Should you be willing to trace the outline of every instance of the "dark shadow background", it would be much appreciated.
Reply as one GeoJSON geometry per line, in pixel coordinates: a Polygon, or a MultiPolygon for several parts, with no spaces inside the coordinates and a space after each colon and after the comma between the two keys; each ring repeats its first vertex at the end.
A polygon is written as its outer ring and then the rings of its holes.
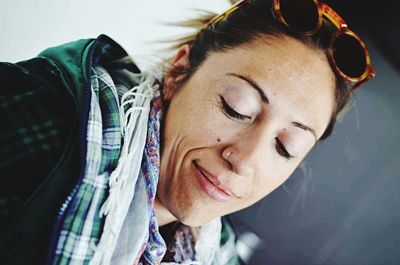
{"type": "Polygon", "coordinates": [[[337,124],[333,135],[324,142],[319,143],[308,156],[303,167],[298,169],[283,186],[252,207],[231,216],[233,222],[239,235],[246,231],[252,231],[262,239],[262,243],[251,258],[248,264],[255,265],[271,264],[276,265],[318,265],[322,264],[331,265],[400,265],[400,1],[389,1],[334,0],[326,2],[341,14],[352,30],[359,34],[369,47],[373,64],[377,71],[377,77],[355,93],[356,103],[342,121],[337,124]]]}

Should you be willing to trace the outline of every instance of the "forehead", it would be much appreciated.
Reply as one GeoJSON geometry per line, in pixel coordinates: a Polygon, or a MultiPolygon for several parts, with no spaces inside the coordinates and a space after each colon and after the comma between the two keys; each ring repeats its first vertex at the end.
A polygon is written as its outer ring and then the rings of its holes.
{"type": "Polygon", "coordinates": [[[270,38],[259,38],[248,44],[219,53],[211,54],[205,63],[204,67],[210,79],[216,82],[228,72],[238,73],[252,78],[266,94],[270,102],[271,108],[278,110],[280,115],[285,115],[290,119],[295,118],[313,126],[320,137],[329,122],[334,105],[334,90],[335,86],[334,75],[323,52],[310,47],[295,39],[283,37],[282,38],[272,37],[270,38]]]}

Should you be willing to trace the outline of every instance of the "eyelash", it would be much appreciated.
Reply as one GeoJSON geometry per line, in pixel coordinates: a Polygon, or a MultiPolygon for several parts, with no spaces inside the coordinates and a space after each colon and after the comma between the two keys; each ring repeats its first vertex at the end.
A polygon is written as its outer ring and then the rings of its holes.
{"type": "Polygon", "coordinates": [[[243,121],[247,119],[251,120],[251,117],[241,114],[236,111],[231,107],[230,107],[222,96],[220,96],[221,103],[224,113],[229,116],[233,118],[238,120],[243,121]]]}
{"type": "Polygon", "coordinates": [[[284,157],[288,160],[294,157],[290,155],[284,146],[281,142],[277,137],[275,137],[276,143],[276,149],[280,156],[284,157]]]}
{"type": "MultiPolygon", "coordinates": [[[[247,119],[251,119],[251,117],[244,115],[241,114],[236,111],[231,107],[229,105],[221,95],[220,97],[221,103],[224,113],[229,116],[233,118],[238,120],[243,121],[247,119]]],[[[294,157],[290,155],[284,146],[281,142],[277,137],[275,137],[276,141],[276,149],[279,155],[286,158],[288,160],[294,157]]]]}

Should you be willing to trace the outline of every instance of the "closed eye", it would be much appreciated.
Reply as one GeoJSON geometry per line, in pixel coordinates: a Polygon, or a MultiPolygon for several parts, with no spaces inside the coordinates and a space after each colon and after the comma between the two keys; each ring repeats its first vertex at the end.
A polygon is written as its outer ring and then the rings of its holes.
{"type": "Polygon", "coordinates": [[[295,156],[290,155],[290,154],[286,149],[285,147],[279,139],[280,138],[276,137],[275,136],[276,144],[275,146],[278,153],[280,155],[283,157],[284,157],[288,160],[294,157],[295,156]]]}
{"type": "Polygon", "coordinates": [[[230,106],[221,95],[220,97],[221,103],[224,113],[230,117],[238,120],[243,121],[247,119],[251,120],[251,117],[244,115],[239,113],[230,106]]]}

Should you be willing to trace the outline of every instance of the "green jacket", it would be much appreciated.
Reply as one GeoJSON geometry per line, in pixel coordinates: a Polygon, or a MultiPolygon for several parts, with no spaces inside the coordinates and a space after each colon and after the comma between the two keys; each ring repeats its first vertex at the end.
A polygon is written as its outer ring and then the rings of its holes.
{"type": "MultiPolygon", "coordinates": [[[[45,50],[33,59],[16,63],[0,63],[0,78],[1,82],[0,97],[0,168],[1,176],[0,197],[0,264],[44,264],[47,256],[50,251],[49,247],[56,234],[59,209],[84,171],[86,152],[86,131],[90,94],[90,79],[88,70],[93,63],[100,63],[106,67],[111,62],[127,56],[126,52],[115,42],[104,34],[95,39],[80,40],[45,50]]],[[[129,64],[135,72],[140,72],[136,65],[129,64]]]]}

